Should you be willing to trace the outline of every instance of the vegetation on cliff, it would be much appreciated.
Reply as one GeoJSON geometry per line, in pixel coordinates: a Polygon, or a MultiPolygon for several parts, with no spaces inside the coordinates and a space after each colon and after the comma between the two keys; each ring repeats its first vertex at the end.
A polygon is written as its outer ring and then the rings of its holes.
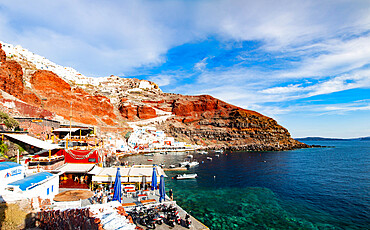
{"type": "Polygon", "coordinates": [[[0,112],[0,123],[4,124],[8,129],[13,129],[17,127],[19,127],[19,123],[12,117],[11,118],[8,114],[1,111],[0,112]]]}

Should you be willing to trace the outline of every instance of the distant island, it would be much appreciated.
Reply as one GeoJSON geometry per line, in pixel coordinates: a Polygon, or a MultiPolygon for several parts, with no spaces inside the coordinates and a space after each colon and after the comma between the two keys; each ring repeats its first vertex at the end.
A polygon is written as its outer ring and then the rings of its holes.
{"type": "Polygon", "coordinates": [[[333,138],[315,137],[307,137],[303,138],[295,138],[296,140],[301,141],[370,141],[370,137],[366,137],[352,138],[333,138]]]}

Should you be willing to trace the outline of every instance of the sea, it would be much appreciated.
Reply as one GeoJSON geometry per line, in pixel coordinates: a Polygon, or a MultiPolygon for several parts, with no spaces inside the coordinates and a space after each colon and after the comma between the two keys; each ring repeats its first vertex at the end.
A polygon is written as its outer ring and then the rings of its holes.
{"type": "MultiPolygon", "coordinates": [[[[274,152],[226,152],[219,154],[210,151],[208,155],[200,155],[196,153],[191,153],[200,165],[189,170],[185,173],[197,173],[198,178],[187,180],[174,180],[174,176],[183,172],[166,171],[167,177],[165,181],[166,191],[173,189],[174,198],[180,206],[211,229],[370,229],[370,141],[310,141],[305,144],[327,146],[323,148],[313,148],[274,152]],[[209,156],[213,160],[206,160],[209,156]]],[[[187,153],[175,153],[161,154],[157,153],[153,156],[133,156],[125,159],[131,164],[165,164],[166,166],[179,163],[186,157],[187,153]]]]}

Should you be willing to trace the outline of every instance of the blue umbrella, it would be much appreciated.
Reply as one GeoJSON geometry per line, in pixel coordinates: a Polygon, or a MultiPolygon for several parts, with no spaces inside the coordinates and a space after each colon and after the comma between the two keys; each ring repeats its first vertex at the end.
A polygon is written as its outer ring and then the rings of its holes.
{"type": "Polygon", "coordinates": [[[159,201],[161,202],[162,200],[165,201],[165,184],[164,177],[165,176],[161,175],[160,180],[159,190],[160,196],[159,201]]]}
{"type": "Polygon", "coordinates": [[[153,167],[152,180],[151,186],[151,190],[156,190],[157,184],[157,180],[156,169],[157,168],[153,167]]]}
{"type": "Polygon", "coordinates": [[[114,191],[113,200],[111,201],[115,201],[116,200],[120,202],[121,204],[121,183],[120,168],[117,168],[116,179],[115,177],[114,191]]]}

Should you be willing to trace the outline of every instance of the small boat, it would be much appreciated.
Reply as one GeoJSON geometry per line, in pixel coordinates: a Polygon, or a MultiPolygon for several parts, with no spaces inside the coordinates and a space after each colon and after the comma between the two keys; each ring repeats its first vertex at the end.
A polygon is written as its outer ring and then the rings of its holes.
{"type": "Polygon", "coordinates": [[[205,155],[209,153],[206,151],[199,151],[198,153],[202,155],[205,155]]]}
{"type": "Polygon", "coordinates": [[[193,157],[194,156],[190,154],[186,156],[188,157],[186,158],[188,158],[192,159],[193,157]]]}
{"type": "Polygon", "coordinates": [[[148,153],[144,154],[144,156],[154,156],[154,154],[152,153],[148,153]]]}
{"type": "Polygon", "coordinates": [[[194,167],[199,165],[199,162],[195,161],[193,161],[189,163],[187,167],[194,167]]]}
{"type": "Polygon", "coordinates": [[[169,168],[175,168],[177,166],[173,165],[170,165],[169,168]]]}
{"type": "Polygon", "coordinates": [[[179,166],[182,167],[191,167],[198,166],[199,164],[199,162],[195,161],[191,161],[187,159],[185,159],[185,161],[179,163],[179,166]]]}
{"type": "Polygon", "coordinates": [[[224,150],[223,152],[223,149],[218,149],[220,150],[215,150],[215,153],[219,153],[223,154],[224,150]]]}
{"type": "Polygon", "coordinates": [[[147,161],[153,161],[153,159],[147,159],[147,161]]]}
{"type": "Polygon", "coordinates": [[[160,167],[163,168],[165,167],[165,164],[159,164],[160,167]]]}
{"type": "Polygon", "coordinates": [[[218,157],[221,155],[217,154],[214,156],[218,157]]]}
{"type": "Polygon", "coordinates": [[[183,175],[178,174],[180,175],[176,175],[174,178],[178,180],[187,179],[195,179],[197,176],[197,174],[181,174],[183,175]]]}
{"type": "Polygon", "coordinates": [[[187,167],[188,166],[190,162],[188,161],[183,161],[185,162],[181,162],[179,163],[179,167],[187,167]]]}
{"type": "Polygon", "coordinates": [[[207,157],[207,161],[208,160],[212,161],[212,158],[211,157],[207,157]]]}

